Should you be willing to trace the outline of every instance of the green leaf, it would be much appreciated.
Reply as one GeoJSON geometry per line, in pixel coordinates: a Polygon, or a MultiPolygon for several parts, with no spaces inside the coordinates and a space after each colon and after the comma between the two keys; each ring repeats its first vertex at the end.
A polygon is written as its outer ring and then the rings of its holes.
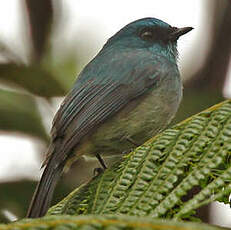
{"type": "Polygon", "coordinates": [[[27,219],[6,225],[0,225],[0,230],[41,230],[55,229],[58,230],[74,230],[81,229],[97,230],[104,229],[123,230],[127,229],[132,230],[142,230],[140,229],[151,230],[221,230],[227,228],[218,227],[205,224],[188,222],[177,222],[160,219],[144,218],[140,218],[122,215],[118,216],[106,216],[91,215],[87,216],[81,216],[77,217],[69,216],[61,216],[47,217],[39,219],[27,219]]]}
{"type": "Polygon", "coordinates": [[[86,214],[115,214],[119,215],[123,214],[135,216],[148,216],[159,218],[189,219],[194,220],[193,216],[196,209],[213,201],[218,200],[227,202],[228,195],[231,193],[231,166],[230,162],[231,144],[231,101],[226,101],[204,111],[165,131],[150,140],[129,154],[124,156],[123,160],[101,174],[85,185],[81,186],[62,201],[50,209],[48,214],[52,215],[67,214],[73,215],[86,214]],[[196,186],[200,187],[200,191],[189,200],[182,199],[196,186]]]}
{"type": "Polygon", "coordinates": [[[14,84],[17,86],[21,87],[34,94],[40,96],[48,98],[56,96],[63,96],[66,92],[67,90],[64,85],[57,80],[53,75],[48,72],[44,70],[39,66],[33,65],[35,66],[29,66],[27,67],[22,65],[10,64],[1,64],[0,67],[0,80],[3,82],[7,83],[14,84]]]}
{"type": "Polygon", "coordinates": [[[36,104],[34,100],[31,96],[6,90],[0,89],[0,130],[9,131],[15,131],[20,132],[40,138],[46,141],[48,140],[48,137],[42,123],[40,115],[36,104]]]}
{"type": "Polygon", "coordinates": [[[46,55],[43,57],[41,65],[43,69],[45,69],[55,77],[65,90],[68,90],[72,88],[74,83],[76,79],[76,74],[80,71],[79,67],[77,63],[79,62],[75,52],[74,51],[73,46],[72,49],[68,50],[66,54],[64,53],[62,54],[62,58],[54,58],[50,49],[49,52],[46,52],[46,55]]]}

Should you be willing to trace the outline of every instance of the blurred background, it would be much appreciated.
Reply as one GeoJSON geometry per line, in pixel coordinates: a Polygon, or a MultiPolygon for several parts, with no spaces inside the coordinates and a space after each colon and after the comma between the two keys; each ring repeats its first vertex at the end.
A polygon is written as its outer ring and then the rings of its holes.
{"type": "MultiPolygon", "coordinates": [[[[74,82],[77,75],[86,64],[95,56],[107,39],[129,22],[144,17],[157,17],[176,27],[191,26],[196,28],[178,41],[179,52],[179,66],[184,83],[184,97],[179,111],[173,123],[177,122],[231,96],[231,0],[160,0],[126,1],[122,0],[112,1],[103,0],[99,1],[81,0],[9,0],[0,2],[0,222],[7,222],[14,219],[13,214],[20,218],[24,217],[37,181],[41,174],[40,168],[49,139],[49,132],[54,114],[63,98],[74,82]]],[[[55,193],[54,203],[60,200],[77,186],[91,178],[93,174],[93,169],[99,165],[94,159],[87,160],[81,157],[67,174],[63,175],[55,193]]],[[[216,203],[197,212],[207,222],[231,227],[231,207],[216,203]]],[[[106,159],[107,163],[111,164],[116,159],[106,159]]]]}

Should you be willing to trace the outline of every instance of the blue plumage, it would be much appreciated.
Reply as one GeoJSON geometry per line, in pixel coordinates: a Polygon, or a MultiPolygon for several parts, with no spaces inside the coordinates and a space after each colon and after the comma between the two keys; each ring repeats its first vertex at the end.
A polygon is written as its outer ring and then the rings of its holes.
{"type": "Polygon", "coordinates": [[[165,127],[170,121],[176,112],[180,102],[182,93],[182,86],[176,62],[177,56],[176,42],[179,37],[193,29],[189,27],[178,29],[158,19],[152,18],[144,18],[131,23],[126,26],[109,39],[95,58],[83,69],[69,94],[66,97],[54,119],[51,135],[51,142],[45,163],[46,168],[34,195],[27,217],[37,217],[45,214],[49,206],[55,186],[66,164],[70,163],[74,158],[86,154],[96,155],[103,167],[106,167],[98,154],[119,154],[130,150],[134,143],[141,144],[165,127]]]}

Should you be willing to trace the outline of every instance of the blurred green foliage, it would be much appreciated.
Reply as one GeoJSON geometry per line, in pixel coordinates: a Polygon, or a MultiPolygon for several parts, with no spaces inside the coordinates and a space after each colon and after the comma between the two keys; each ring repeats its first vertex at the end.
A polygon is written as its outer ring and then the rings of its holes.
{"type": "Polygon", "coordinates": [[[4,64],[0,65],[0,79],[1,81],[6,83],[13,84],[16,86],[20,87],[37,96],[48,98],[56,96],[63,96],[67,90],[52,74],[47,71],[42,69],[41,66],[32,65],[27,67],[22,65],[21,66],[11,63],[7,64],[4,64]]]}
{"type": "Polygon", "coordinates": [[[6,90],[0,89],[0,124],[1,130],[8,131],[19,131],[23,133],[31,135],[42,139],[46,141],[48,140],[48,137],[44,127],[43,128],[42,120],[40,115],[36,104],[34,98],[29,95],[24,94],[10,91],[6,90]]]}
{"type": "MultiPolygon", "coordinates": [[[[25,62],[11,47],[7,46],[5,41],[0,36],[0,54],[4,61],[0,62],[0,131],[3,135],[6,133],[14,135],[16,133],[20,135],[26,135],[26,138],[31,136],[44,144],[46,146],[49,140],[49,135],[45,126],[44,119],[54,109],[53,104],[51,99],[55,97],[62,97],[67,93],[73,83],[78,69],[77,56],[76,52],[66,52],[61,61],[52,55],[51,41],[53,28],[57,26],[54,17],[54,9],[53,4],[59,4],[59,2],[54,3],[50,0],[32,1],[34,0],[25,0],[21,2],[21,11],[25,14],[24,22],[28,28],[30,36],[30,43],[26,45],[30,50],[30,55],[25,62]],[[41,103],[41,98],[48,101],[41,103]],[[42,113],[48,109],[48,114],[42,113]],[[43,110],[39,109],[43,106],[43,110]]],[[[19,217],[24,216],[36,184],[35,182],[19,179],[13,181],[0,183],[0,222],[6,222],[8,221],[3,214],[2,210],[8,210],[19,217]]],[[[67,185],[61,185],[58,190],[54,202],[56,202],[62,198],[63,194],[67,194],[67,185]]],[[[3,149],[0,154],[5,154],[3,149]]]]}

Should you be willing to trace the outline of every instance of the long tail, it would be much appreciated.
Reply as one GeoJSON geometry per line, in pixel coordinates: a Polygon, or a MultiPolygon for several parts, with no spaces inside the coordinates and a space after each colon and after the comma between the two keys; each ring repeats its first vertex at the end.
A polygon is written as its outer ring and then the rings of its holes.
{"type": "Polygon", "coordinates": [[[63,171],[64,165],[65,164],[61,164],[57,167],[54,166],[57,166],[56,161],[55,163],[56,159],[51,157],[51,158],[48,162],[40,180],[37,186],[33,196],[27,213],[27,217],[30,218],[35,218],[40,217],[45,215],[50,205],[55,187],[63,171]]]}

